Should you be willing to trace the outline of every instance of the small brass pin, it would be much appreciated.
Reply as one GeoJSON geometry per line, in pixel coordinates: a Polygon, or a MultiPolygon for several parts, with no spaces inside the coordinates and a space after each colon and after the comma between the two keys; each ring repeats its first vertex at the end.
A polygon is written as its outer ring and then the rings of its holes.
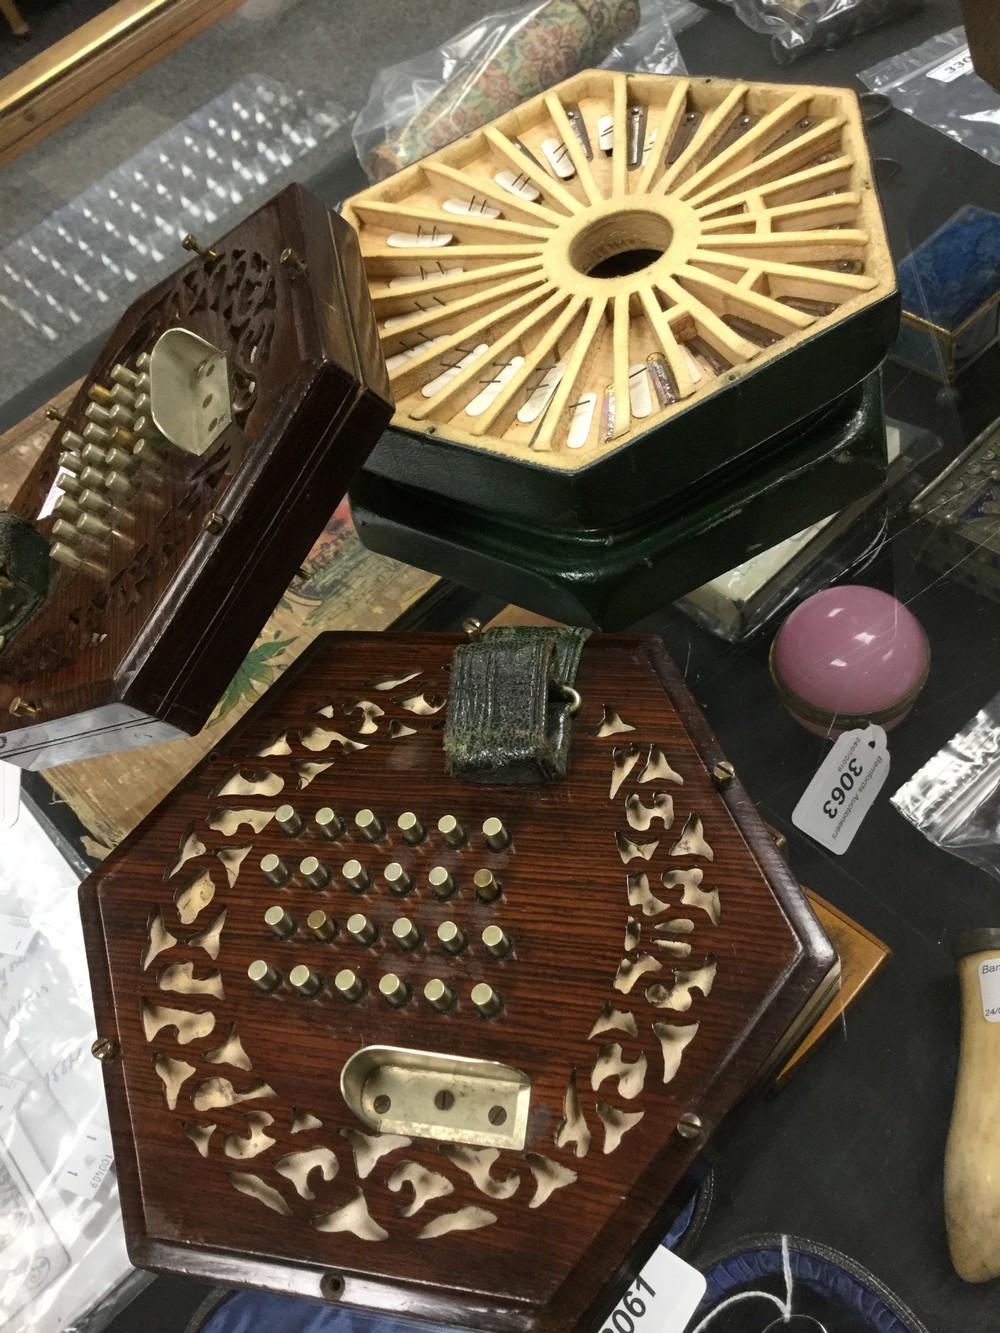
{"type": "Polygon", "coordinates": [[[280,973],[263,959],[257,959],[250,964],[247,973],[249,979],[256,988],[265,993],[273,992],[278,986],[281,980],[280,973]]]}
{"type": "Polygon", "coordinates": [[[189,233],[182,238],[181,245],[186,251],[197,253],[201,258],[207,262],[213,261],[218,258],[218,252],[209,247],[204,247],[193,234],[189,233]]]}
{"type": "Polygon", "coordinates": [[[387,973],[380,978],[379,985],[380,992],[387,1002],[394,1007],[400,1007],[406,1003],[410,995],[410,986],[394,973],[387,973]]]}
{"type": "Polygon", "coordinates": [[[455,879],[444,866],[436,866],[428,873],[428,883],[433,895],[440,900],[445,900],[455,893],[457,886],[455,879]]]}
{"type": "Polygon", "coordinates": [[[512,941],[505,931],[497,925],[493,924],[484,929],[482,933],[482,942],[487,951],[493,958],[500,959],[506,958],[510,955],[512,948],[512,941]]]}
{"type": "Polygon", "coordinates": [[[337,929],[336,923],[323,909],[317,909],[309,914],[306,921],[307,928],[318,941],[325,942],[331,941],[336,937],[337,929]]]}
{"type": "Polygon", "coordinates": [[[299,964],[290,971],[289,976],[289,983],[305,998],[314,998],[324,987],[324,977],[319,973],[314,971],[304,964],[299,964]]]}
{"type": "Polygon", "coordinates": [[[80,512],[80,506],[72,496],[67,494],[60,494],[53,506],[53,513],[66,520],[74,521],[80,512]]]}
{"type": "Polygon", "coordinates": [[[355,913],[346,921],[346,929],[356,943],[367,946],[375,942],[378,936],[377,927],[363,913],[355,913]]]}
{"type": "Polygon", "coordinates": [[[497,1016],[503,1009],[502,997],[487,983],[479,983],[472,988],[471,997],[473,1004],[483,1017],[492,1018],[497,1016]]]}
{"type": "Polygon", "coordinates": [[[103,515],[114,509],[112,505],[105,497],[94,490],[86,489],[80,493],[78,507],[99,515],[103,515]]]}
{"type": "Polygon", "coordinates": [[[464,845],[468,838],[467,830],[453,815],[445,815],[438,822],[437,827],[446,845],[452,849],[457,849],[464,845]]]}
{"type": "Polygon", "coordinates": [[[397,862],[390,862],[383,873],[392,894],[400,897],[408,895],[413,889],[415,881],[413,876],[408,872],[397,862]]]}
{"type": "Polygon", "coordinates": [[[105,479],[105,474],[97,468],[90,466],[83,468],[79,474],[78,480],[85,489],[99,489],[104,485],[105,479]]]}
{"type": "Polygon", "coordinates": [[[52,406],[45,408],[45,416],[48,420],[60,423],[68,427],[69,423],[65,416],[52,406]]]}
{"type": "Polygon", "coordinates": [[[397,819],[397,826],[404,841],[411,846],[418,845],[426,836],[426,829],[416,815],[412,812],[405,812],[397,819]]]}
{"type": "Polygon", "coordinates": [[[438,1012],[446,1012],[453,1006],[455,999],[454,993],[441,979],[435,978],[428,981],[424,987],[423,993],[426,1000],[431,1007],[438,1012]]]}
{"type": "Polygon", "coordinates": [[[291,876],[291,871],[288,865],[278,856],[272,853],[264,856],[260,862],[260,868],[265,877],[269,882],[277,887],[282,887],[287,884],[291,876]]]}
{"type": "Polygon", "coordinates": [[[202,530],[213,535],[217,535],[222,532],[226,525],[226,518],[221,514],[216,511],[212,511],[203,518],[202,526],[202,530]]]}
{"type": "Polygon", "coordinates": [[[331,807],[325,807],[316,812],[315,820],[318,830],[322,836],[331,840],[339,839],[345,831],[346,826],[344,821],[331,807]]]}
{"type": "Polygon", "coordinates": [[[475,872],[473,879],[474,888],[477,898],[484,902],[491,902],[496,900],[502,892],[502,884],[498,881],[490,870],[485,867],[475,872]]]}
{"type": "Polygon", "coordinates": [[[103,520],[92,514],[84,513],[78,518],[76,525],[77,530],[88,536],[101,540],[108,538],[112,532],[111,526],[103,520]]]}
{"type": "Polygon", "coordinates": [[[438,928],[437,934],[439,942],[444,950],[451,954],[459,954],[466,946],[467,940],[465,935],[454,921],[445,921],[438,928]]]}
{"type": "Polygon", "coordinates": [[[358,812],[355,817],[355,825],[358,832],[366,841],[374,843],[382,839],[386,831],[384,823],[376,816],[372,810],[366,808],[358,812]]]}
{"type": "Polygon", "coordinates": [[[295,933],[297,927],[297,923],[294,917],[278,904],[267,909],[264,915],[264,922],[278,939],[287,939],[295,933]]]}
{"type": "Polygon", "coordinates": [[[372,877],[369,871],[356,859],[351,859],[344,864],[341,872],[344,879],[351,888],[358,892],[365,892],[371,887],[372,877]]]}
{"type": "Polygon", "coordinates": [[[397,943],[404,949],[408,951],[414,950],[422,943],[423,937],[421,932],[409,918],[403,917],[398,919],[393,923],[392,933],[397,943]]]}
{"type": "Polygon", "coordinates": [[[493,851],[502,851],[509,847],[511,842],[511,836],[499,818],[491,817],[482,824],[482,831],[487,843],[493,851]]]}
{"type": "Polygon", "coordinates": [[[140,376],[129,367],[121,363],[116,363],[112,369],[110,377],[117,385],[123,386],[131,390],[136,390],[140,376]]]}
{"type": "Polygon", "coordinates": [[[337,973],[334,984],[337,991],[343,998],[351,1002],[355,1002],[361,998],[365,990],[365,984],[352,969],[344,968],[337,973]]]}
{"type": "Polygon", "coordinates": [[[59,486],[62,491],[69,495],[77,496],[85,489],[79,477],[72,473],[62,473],[59,482],[59,486]]]}
{"type": "Polygon", "coordinates": [[[278,825],[287,836],[293,837],[299,835],[304,827],[302,818],[291,804],[282,804],[276,811],[275,818],[278,825]]]}
{"type": "Polygon", "coordinates": [[[323,889],[329,884],[331,877],[331,870],[315,856],[310,856],[303,859],[299,865],[299,874],[313,889],[323,889]]]}

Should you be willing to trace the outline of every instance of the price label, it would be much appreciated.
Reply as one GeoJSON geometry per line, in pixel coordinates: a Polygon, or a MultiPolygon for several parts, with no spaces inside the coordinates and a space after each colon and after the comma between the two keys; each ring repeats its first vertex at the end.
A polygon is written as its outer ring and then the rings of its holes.
{"type": "Polygon", "coordinates": [[[22,957],[26,954],[35,934],[29,918],[0,913],[0,955],[9,955],[22,957]]]}
{"type": "Polygon", "coordinates": [[[1000,958],[984,960],[979,967],[979,979],[984,1018],[990,1022],[1000,1022],[1000,958]]]}
{"type": "Polygon", "coordinates": [[[56,1176],[54,1182],[57,1189],[69,1192],[86,1199],[94,1199],[113,1164],[112,1140],[108,1129],[97,1125],[91,1125],[80,1135],[69,1158],[56,1176]]]}
{"type": "Polygon", "coordinates": [[[0,1073],[0,1117],[6,1117],[13,1112],[28,1086],[25,1082],[10,1075],[0,1073]]]}
{"type": "Polygon", "coordinates": [[[602,1325],[602,1333],[683,1333],[704,1295],[707,1283],[705,1276],[661,1245],[653,1254],[640,1273],[602,1325]]]}
{"type": "Polygon", "coordinates": [[[792,824],[839,856],[848,849],[860,825],[888,777],[889,763],[885,731],[872,723],[866,728],[846,732],[837,739],[792,813],[792,824]]]}
{"type": "Polygon", "coordinates": [[[929,71],[927,77],[946,83],[950,82],[965,74],[971,72],[973,67],[969,48],[967,45],[963,50],[934,69],[929,71]]]}

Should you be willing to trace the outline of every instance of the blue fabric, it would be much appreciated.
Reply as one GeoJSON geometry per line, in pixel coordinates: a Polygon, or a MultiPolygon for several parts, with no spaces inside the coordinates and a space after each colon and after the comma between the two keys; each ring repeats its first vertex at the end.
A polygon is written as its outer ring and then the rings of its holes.
{"type": "Polygon", "coordinates": [[[940,228],[900,263],[898,273],[903,309],[948,330],[953,330],[1000,290],[1000,215],[969,204],[959,210],[940,228]]]}
{"type": "MultiPolygon", "coordinates": [[[[795,1287],[801,1285],[831,1299],[831,1303],[852,1315],[858,1326],[873,1333],[914,1333],[914,1329],[890,1308],[879,1294],[868,1287],[857,1277],[826,1258],[792,1247],[789,1256],[793,1285],[792,1313],[796,1312],[794,1295],[795,1287]]],[[[783,1299],[782,1254],[779,1246],[745,1251],[719,1261],[706,1275],[708,1288],[693,1322],[702,1318],[729,1296],[744,1288],[760,1287],[783,1299]]],[[[774,1310],[762,1301],[762,1328],[774,1320],[774,1310]]]]}
{"type": "MultiPolygon", "coordinates": [[[[224,1300],[203,1325],[202,1333],[417,1333],[434,1333],[434,1326],[407,1320],[392,1319],[359,1313],[300,1298],[248,1291],[237,1291],[224,1300]]],[[[455,1329],[443,1330],[439,1333],[457,1333],[455,1329]]]]}

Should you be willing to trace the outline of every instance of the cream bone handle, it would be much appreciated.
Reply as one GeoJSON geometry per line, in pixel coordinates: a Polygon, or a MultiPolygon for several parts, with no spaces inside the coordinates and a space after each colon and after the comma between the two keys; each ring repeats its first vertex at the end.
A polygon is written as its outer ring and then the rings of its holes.
{"type": "Polygon", "coordinates": [[[961,936],[954,943],[961,993],[962,1029],[957,1086],[945,1157],[944,1198],[949,1248],[955,1271],[968,1282],[986,1281],[1000,1276],[1000,928],[975,930],[961,936]]]}

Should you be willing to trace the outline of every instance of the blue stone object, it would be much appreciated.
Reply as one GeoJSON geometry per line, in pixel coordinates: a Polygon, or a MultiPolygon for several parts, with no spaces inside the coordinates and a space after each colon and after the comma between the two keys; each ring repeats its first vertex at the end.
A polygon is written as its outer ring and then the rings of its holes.
{"type": "Polygon", "coordinates": [[[969,204],[958,211],[940,228],[901,262],[897,270],[902,302],[901,326],[893,358],[944,381],[950,381],[997,340],[1000,303],[1000,215],[969,204]]]}

